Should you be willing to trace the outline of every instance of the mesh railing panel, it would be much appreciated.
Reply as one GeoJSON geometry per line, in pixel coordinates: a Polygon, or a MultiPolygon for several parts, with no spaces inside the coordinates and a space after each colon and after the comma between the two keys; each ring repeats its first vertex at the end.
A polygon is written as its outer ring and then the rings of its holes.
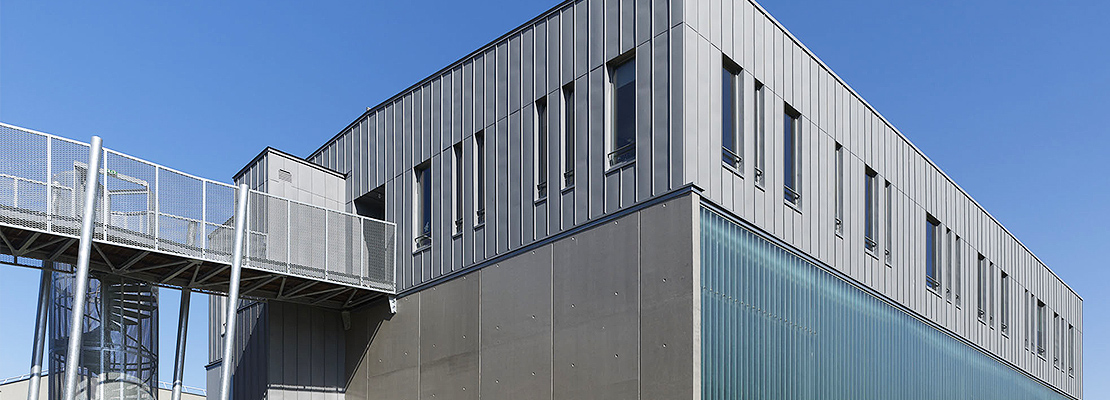
{"type": "MultiPolygon", "coordinates": [[[[119,245],[168,253],[206,261],[230,263],[234,239],[234,218],[238,188],[234,186],[200,178],[110,150],[104,150],[97,188],[94,239],[119,245]]],[[[395,293],[394,276],[395,226],[390,223],[302,203],[255,191],[249,194],[245,267],[395,293]]],[[[79,236],[88,168],[89,148],[87,144],[0,123],[0,224],[75,237],[79,236]]]]}

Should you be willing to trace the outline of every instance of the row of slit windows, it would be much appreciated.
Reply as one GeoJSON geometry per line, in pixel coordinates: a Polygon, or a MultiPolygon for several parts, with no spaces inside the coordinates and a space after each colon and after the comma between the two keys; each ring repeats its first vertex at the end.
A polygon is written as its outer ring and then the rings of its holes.
{"type": "MultiPolygon", "coordinates": [[[[1024,320],[1023,336],[1025,349],[1047,361],[1047,344],[1046,339],[1049,329],[1053,329],[1052,358],[1054,367],[1062,371],[1066,370],[1069,376],[1074,376],[1075,354],[1075,344],[1074,327],[1054,312],[1051,326],[1047,325],[1047,306],[1026,288],[1023,298],[1012,297],[1012,277],[1000,268],[996,270],[995,264],[980,253],[976,259],[977,296],[976,313],[978,321],[994,330],[996,326],[996,312],[998,317],[997,326],[1002,335],[1010,339],[1013,330],[1012,319],[1014,315],[1013,304],[1021,304],[1023,309],[1018,311],[1024,320]]],[[[951,229],[946,228],[942,231],[939,220],[927,213],[925,239],[926,268],[925,275],[926,287],[933,293],[940,295],[943,287],[944,296],[950,303],[954,298],[957,309],[962,305],[960,295],[963,273],[962,242],[959,235],[953,235],[951,229]],[[945,287],[944,282],[953,282],[945,287]]]]}
{"type": "MultiPolygon", "coordinates": [[[[606,152],[607,168],[619,168],[634,162],[636,154],[636,77],[634,57],[631,53],[616,59],[609,64],[605,108],[606,122],[606,152]]],[[[432,195],[433,180],[430,159],[414,167],[413,213],[414,253],[430,248],[432,241],[432,195]]],[[[550,143],[549,104],[546,96],[535,101],[533,143],[535,199],[538,204],[546,199],[548,191],[550,143]]],[[[573,82],[561,87],[560,160],[561,189],[572,190],[575,183],[575,152],[576,120],[573,82]]],[[[473,192],[475,229],[481,228],[485,222],[486,186],[486,153],[484,132],[480,131],[474,134],[473,149],[473,192]]],[[[464,227],[464,144],[460,142],[452,146],[452,235],[460,235],[464,227]]]]}
{"type": "MultiPolygon", "coordinates": [[[[946,227],[942,235],[939,220],[927,214],[925,287],[938,294],[942,293],[949,303],[954,301],[957,308],[962,307],[962,239],[946,227]],[[942,268],[945,276],[939,276],[942,268]],[[945,262],[944,268],[939,264],[945,262]]],[[[724,56],[721,72],[721,114],[722,164],[735,172],[743,171],[743,88],[740,67],[724,56]]],[[[1026,349],[1045,358],[1047,329],[1055,329],[1053,336],[1053,366],[1074,376],[1074,327],[1054,313],[1052,327],[1046,327],[1045,304],[1031,295],[1027,295],[1025,345],[1026,349]]],[[[868,254],[874,255],[878,248],[879,222],[878,214],[881,208],[885,212],[884,256],[887,266],[891,266],[893,245],[892,206],[893,189],[890,181],[880,179],[876,171],[865,165],[863,179],[863,247],[868,254]],[[880,208],[880,199],[884,200],[886,207],[880,208]]],[[[998,324],[1001,332],[1009,338],[1011,309],[1010,276],[1003,271],[994,275],[994,264],[980,254],[978,258],[978,319],[993,329],[995,325],[994,285],[991,279],[997,279],[1001,299],[998,324]]],[[[800,114],[784,102],[783,144],[784,150],[782,162],[784,200],[796,206],[801,197],[798,191],[798,142],[800,114]]],[[[756,80],[754,87],[755,141],[755,185],[763,187],[765,173],[764,154],[764,101],[763,85],[756,80]]],[[[834,230],[837,236],[842,237],[844,229],[845,185],[845,150],[839,142],[834,147],[834,162],[836,181],[834,230]]]]}
{"type": "MultiPolygon", "coordinates": [[[[610,63],[606,98],[606,152],[607,168],[615,168],[635,161],[636,129],[635,58],[626,55],[610,63]]],[[[925,284],[928,289],[954,303],[958,309],[962,305],[962,240],[947,227],[942,234],[939,220],[927,214],[925,239],[926,253],[925,284]],[[942,259],[946,264],[944,282],[953,282],[944,286],[939,272],[942,259]]],[[[735,171],[743,171],[743,89],[740,66],[724,57],[721,78],[722,110],[722,163],[735,171]]],[[[1052,328],[1046,327],[1045,304],[1031,295],[1026,316],[1026,348],[1044,358],[1046,352],[1045,337],[1047,329],[1054,329],[1053,366],[1074,375],[1074,328],[1055,313],[1052,328]]],[[[978,258],[978,319],[994,329],[994,279],[998,277],[1001,299],[999,330],[1008,337],[1010,333],[1010,277],[1004,271],[994,275],[994,264],[980,254],[978,258]]],[[[786,202],[796,206],[800,200],[798,146],[800,113],[784,102],[783,123],[783,195],[786,202]]],[[[432,177],[429,160],[415,167],[414,248],[418,251],[430,247],[432,234],[432,177]]],[[[535,101],[535,193],[537,202],[546,199],[549,161],[549,108],[545,97],[535,101]]],[[[573,83],[561,88],[562,110],[561,172],[563,190],[573,188],[575,155],[574,150],[575,123],[573,83]]],[[[864,250],[873,256],[878,247],[879,176],[877,172],[865,165],[863,190],[864,210],[863,216],[864,250]]],[[[755,184],[763,188],[765,175],[765,111],[764,86],[756,80],[754,87],[755,138],[754,161],[755,184]]],[[[483,131],[474,134],[474,217],[476,229],[485,224],[486,151],[483,131]]],[[[453,145],[453,235],[461,234],[463,228],[463,146],[461,142],[453,145]]],[[[834,230],[839,237],[844,234],[844,147],[836,142],[834,149],[836,184],[834,230]]],[[[885,217],[884,257],[888,267],[892,261],[892,187],[890,181],[883,181],[882,197],[886,200],[885,217]]]]}

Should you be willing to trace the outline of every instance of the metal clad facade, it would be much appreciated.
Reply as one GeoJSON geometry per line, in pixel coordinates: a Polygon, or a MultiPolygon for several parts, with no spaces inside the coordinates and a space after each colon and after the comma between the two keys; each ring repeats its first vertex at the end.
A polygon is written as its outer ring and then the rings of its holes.
{"type": "MultiPolygon", "coordinates": [[[[513,253],[538,241],[595,222],[691,184],[706,200],[977,346],[1073,396],[1082,397],[1082,300],[994,219],[756,3],[744,0],[582,0],[566,2],[371,110],[309,157],[309,161],[347,174],[346,203],[384,184],[387,219],[399,225],[398,268],[402,312],[369,330],[365,366],[348,368],[366,379],[366,388],[387,387],[399,398],[451,393],[450,397],[468,398],[504,383],[506,396],[549,385],[553,397],[624,396],[644,389],[649,376],[673,380],[676,397],[694,396],[685,376],[665,376],[653,365],[621,359],[626,352],[640,358],[661,351],[645,341],[670,329],[642,318],[647,307],[671,310],[689,304],[700,314],[700,302],[673,291],[674,303],[646,295],[645,264],[564,237],[521,255],[513,253]],[[631,53],[636,61],[636,162],[610,169],[607,157],[610,62],[631,53]],[[721,165],[721,69],[725,58],[740,66],[742,169],[732,172],[721,165]],[[415,250],[416,179],[413,168],[427,162],[432,171],[432,244],[428,250],[415,250]],[[1048,353],[1044,359],[1022,344],[1031,330],[1025,290],[1047,305],[1047,321],[1059,312],[1065,328],[1048,330],[1048,353]],[[797,110],[797,204],[783,203],[784,113],[797,110]],[[958,252],[943,235],[940,247],[940,286],[935,293],[925,287],[925,222],[927,215],[939,221],[940,233],[960,237],[958,252]],[[562,187],[563,86],[574,86],[575,182],[571,189],[562,187]],[[549,140],[546,196],[537,196],[536,99],[546,99],[549,140]],[[877,173],[875,253],[864,250],[864,174],[869,169],[877,173]],[[1075,328],[1075,376],[1053,365],[1053,340],[1070,324],[1075,328]],[[453,145],[462,144],[464,184],[461,235],[453,234],[453,145]],[[480,132],[485,144],[485,224],[476,222],[476,136],[480,132]],[[978,254],[993,264],[988,289],[991,315],[978,321],[978,254]],[[520,346],[549,345],[553,354],[538,352],[514,369],[492,363],[520,346]],[[513,305],[492,289],[514,290],[516,285],[552,295],[513,305]],[[835,192],[844,185],[843,235],[835,234],[835,192]],[[833,169],[835,145],[843,145],[845,167],[842,183],[833,169]],[[1009,332],[1003,336],[997,311],[1002,300],[1010,305],[1009,332]],[[535,308],[535,325],[486,312],[515,314],[535,308]],[[578,343],[601,322],[610,330],[594,343],[578,343]],[[638,349],[604,335],[641,335],[638,349]],[[998,275],[1008,273],[1010,298],[1002,299],[998,275]],[[760,153],[765,175],[760,185],[754,171],[760,153]],[[535,368],[539,382],[512,373],[535,368]],[[551,275],[545,282],[523,281],[544,271],[551,275]],[[615,293],[574,293],[598,288],[616,288],[615,293]],[[450,275],[478,265],[484,268],[460,277],[450,275]],[[582,315],[567,304],[607,315],[582,315]],[[755,139],[760,128],[765,135],[761,153],[755,139]],[[510,265],[521,275],[499,276],[510,265]],[[547,269],[534,266],[549,253],[547,269]],[[448,364],[457,366],[457,374],[443,374],[448,364]],[[886,181],[893,190],[888,202],[884,195],[886,181]],[[959,307],[947,293],[960,293],[959,307]],[[441,330],[458,334],[440,339],[441,330]]],[[[604,224],[578,236],[601,241],[649,252],[644,243],[684,240],[680,234],[651,237],[644,233],[667,229],[652,218],[620,219],[621,230],[604,224]]],[[[702,349],[694,343],[689,349],[691,361],[702,349]]],[[[701,379],[695,365],[690,380],[701,379]]]]}

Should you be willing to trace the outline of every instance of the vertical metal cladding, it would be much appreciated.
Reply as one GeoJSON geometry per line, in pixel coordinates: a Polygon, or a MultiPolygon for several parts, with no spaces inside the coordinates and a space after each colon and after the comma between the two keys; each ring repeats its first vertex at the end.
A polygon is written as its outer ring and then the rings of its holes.
{"type": "Polygon", "coordinates": [[[1070,399],[1040,382],[937,329],[777,245],[705,208],[701,210],[702,347],[702,395],[704,399],[758,398],[763,399],[834,398],[873,399],[1070,399]]]}

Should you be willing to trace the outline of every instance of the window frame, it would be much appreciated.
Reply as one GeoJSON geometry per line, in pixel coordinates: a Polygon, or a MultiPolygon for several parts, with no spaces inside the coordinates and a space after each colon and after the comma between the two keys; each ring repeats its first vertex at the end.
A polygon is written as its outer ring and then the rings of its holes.
{"type": "Polygon", "coordinates": [[[432,243],[433,197],[431,162],[426,161],[413,168],[414,185],[413,196],[413,253],[429,249],[432,243]]]}
{"type": "Polygon", "coordinates": [[[977,319],[982,323],[986,323],[988,305],[987,304],[987,261],[984,255],[980,253],[978,256],[976,269],[977,271],[977,319]]]}
{"type": "Polygon", "coordinates": [[[1047,349],[1046,348],[1045,338],[1046,332],[1046,306],[1044,302],[1038,299],[1036,301],[1036,343],[1037,341],[1036,351],[1037,355],[1044,359],[1045,359],[1047,349]]]}
{"type": "Polygon", "coordinates": [[[796,207],[800,206],[801,163],[799,145],[798,141],[801,136],[801,114],[784,101],[783,122],[783,194],[784,201],[796,207]]]}
{"type": "Polygon", "coordinates": [[[562,140],[561,147],[562,151],[561,158],[561,167],[562,187],[564,190],[573,188],[575,184],[576,119],[574,93],[574,83],[572,82],[563,86],[561,93],[563,102],[561,112],[561,136],[562,140]]]}
{"type": "Polygon", "coordinates": [[[885,234],[886,244],[884,250],[885,261],[888,267],[893,265],[893,246],[894,242],[893,237],[893,189],[891,181],[885,180],[885,186],[886,208],[885,206],[886,230],[885,234]]]}
{"type": "Polygon", "coordinates": [[[834,229],[838,237],[843,237],[844,225],[844,165],[843,146],[839,143],[834,143],[834,150],[836,182],[834,229]]]}
{"type": "Polygon", "coordinates": [[[1060,333],[1060,317],[1058,312],[1054,312],[1053,325],[1052,329],[1054,330],[1053,335],[1053,363],[1055,368],[1060,369],[1060,354],[1061,350],[1060,341],[1060,336],[1062,336],[1060,333]]]}
{"type": "Polygon", "coordinates": [[[459,142],[452,146],[453,164],[452,195],[452,206],[453,236],[461,235],[464,227],[464,195],[463,191],[464,185],[464,173],[463,168],[464,164],[463,143],[459,142]]]}
{"type": "Polygon", "coordinates": [[[955,234],[954,245],[953,249],[954,255],[954,264],[955,270],[953,273],[953,279],[952,284],[954,295],[954,303],[957,308],[962,307],[962,270],[962,238],[957,234],[955,234]]]}
{"type": "Polygon", "coordinates": [[[743,168],[744,141],[745,137],[743,119],[744,113],[742,68],[731,60],[723,56],[721,80],[721,116],[722,163],[734,172],[742,174],[743,168]],[[726,125],[731,135],[727,141],[725,137],[726,125]],[[726,87],[730,93],[725,93],[726,87]]]}
{"type": "Polygon", "coordinates": [[[1011,322],[1009,317],[1010,309],[1009,305],[1010,277],[1005,271],[999,270],[1000,277],[999,282],[1000,287],[999,290],[1000,299],[999,297],[999,327],[1003,335],[1009,336],[1011,322]]]}
{"type": "Polygon", "coordinates": [[[878,176],[877,172],[865,165],[864,174],[864,250],[874,255],[878,247],[876,239],[878,232],[878,220],[877,216],[878,208],[878,197],[877,188],[878,176]]]}
{"type": "Polygon", "coordinates": [[[944,289],[946,301],[951,302],[952,300],[953,282],[953,243],[952,230],[946,226],[944,238],[944,249],[943,253],[945,262],[943,279],[942,280],[945,284],[944,289]]]}
{"type": "Polygon", "coordinates": [[[606,128],[606,160],[607,170],[616,169],[635,162],[637,145],[636,113],[636,58],[631,53],[612,60],[606,69],[608,73],[606,88],[606,110],[605,114],[607,119],[606,128]],[[616,147],[621,132],[620,119],[618,113],[623,113],[624,109],[618,104],[619,90],[627,85],[631,85],[632,94],[630,107],[633,116],[631,122],[631,142],[626,144],[616,147]],[[631,72],[631,80],[627,83],[617,86],[618,73],[631,72]],[[622,70],[627,66],[631,70],[622,70]]]}
{"type": "Polygon", "coordinates": [[[763,190],[765,184],[766,170],[766,112],[765,85],[761,82],[755,79],[753,90],[753,107],[755,131],[755,143],[754,154],[755,158],[754,175],[755,186],[763,190]]]}
{"type": "Polygon", "coordinates": [[[534,103],[534,138],[534,169],[534,177],[535,185],[534,200],[539,203],[547,199],[548,193],[548,180],[550,144],[550,136],[548,107],[547,103],[546,96],[538,98],[534,103]]]}
{"type": "Polygon", "coordinates": [[[479,131],[474,134],[474,182],[474,225],[475,229],[482,227],[485,223],[485,215],[487,194],[486,191],[486,169],[488,166],[486,162],[486,148],[484,131],[479,131]]]}
{"type": "Polygon", "coordinates": [[[925,251],[926,257],[925,269],[926,281],[926,288],[939,295],[939,290],[941,283],[937,274],[939,257],[938,250],[939,246],[938,241],[940,222],[930,214],[926,214],[926,247],[925,251]]]}

